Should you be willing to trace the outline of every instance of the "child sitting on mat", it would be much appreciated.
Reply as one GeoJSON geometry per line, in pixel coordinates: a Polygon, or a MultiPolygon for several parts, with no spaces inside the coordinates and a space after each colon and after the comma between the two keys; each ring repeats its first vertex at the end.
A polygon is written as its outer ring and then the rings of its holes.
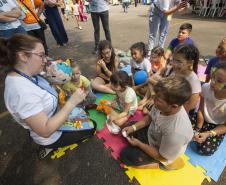
{"type": "Polygon", "coordinates": [[[117,96],[115,101],[111,102],[112,108],[118,108],[120,112],[117,112],[112,109],[109,115],[106,123],[108,128],[111,133],[117,134],[120,132],[121,128],[127,121],[136,111],[137,109],[137,99],[135,91],[130,87],[129,86],[130,79],[128,75],[125,71],[116,71],[118,72],[114,72],[110,78],[111,86],[111,88],[115,91],[117,96]]]}
{"type": "Polygon", "coordinates": [[[192,29],[192,25],[189,23],[185,23],[181,25],[179,29],[177,37],[172,40],[171,41],[169,45],[166,50],[165,55],[165,59],[167,60],[171,58],[174,52],[174,50],[178,45],[183,43],[186,44],[193,44],[193,41],[191,37],[190,36],[192,29]]]}
{"type": "Polygon", "coordinates": [[[193,130],[188,115],[183,106],[183,104],[191,97],[191,87],[187,80],[182,77],[173,76],[162,79],[153,87],[156,95],[154,98],[154,103],[149,114],[144,117],[141,121],[137,122],[131,126],[125,127],[122,131],[123,135],[126,136],[128,141],[131,145],[123,149],[120,155],[121,161],[126,165],[140,167],[152,167],[159,163],[163,164],[166,169],[178,169],[183,167],[184,163],[180,156],[183,155],[189,142],[190,142],[193,136],[193,130]]]}
{"type": "Polygon", "coordinates": [[[226,132],[226,63],[222,64],[218,64],[212,72],[211,76],[210,83],[206,83],[202,86],[201,101],[199,111],[196,128],[198,132],[195,136],[195,140],[198,142],[197,147],[197,152],[202,155],[212,155],[216,151],[223,140],[226,132]]]}
{"type": "Polygon", "coordinates": [[[76,90],[80,88],[85,90],[89,92],[84,101],[80,104],[77,106],[81,106],[83,107],[87,105],[95,103],[96,97],[92,91],[91,88],[90,82],[85,76],[81,75],[81,73],[79,65],[75,63],[73,63],[71,64],[72,72],[72,79],[64,84],[62,87],[66,92],[66,93],[70,95],[74,93],[76,90]]]}
{"type": "Polygon", "coordinates": [[[215,66],[219,63],[226,63],[226,37],[222,39],[218,46],[216,50],[216,57],[211,58],[210,61],[209,61],[205,72],[206,76],[206,82],[209,82],[210,78],[211,70],[211,68],[215,66]]]}
{"type": "MultiPolygon", "coordinates": [[[[164,58],[164,49],[158,46],[156,46],[156,47],[152,49],[150,57],[150,59],[152,74],[149,78],[151,80],[153,77],[155,80],[155,77],[160,75],[161,71],[165,68],[166,64],[166,62],[164,58]]],[[[148,82],[146,82],[146,83],[141,86],[140,85],[139,92],[140,93],[139,95],[144,98],[139,102],[139,108],[142,109],[143,109],[144,106],[152,102],[151,97],[153,93],[153,84],[148,82]]],[[[145,109],[144,112],[145,114],[145,109]]]]}
{"type": "Polygon", "coordinates": [[[115,94],[115,92],[111,89],[110,82],[110,78],[113,72],[117,71],[118,70],[119,62],[115,54],[114,49],[111,44],[108,40],[102,40],[104,41],[100,41],[98,47],[98,59],[96,63],[96,77],[92,82],[91,84],[93,89],[97,91],[106,93],[115,94]]]}
{"type": "Polygon", "coordinates": [[[131,64],[132,80],[133,89],[135,90],[138,95],[140,95],[140,90],[143,84],[135,84],[134,79],[135,73],[141,71],[145,71],[147,74],[148,77],[152,72],[151,71],[151,65],[150,61],[146,58],[146,53],[145,44],[143,42],[139,42],[134,44],[130,47],[130,49],[132,58],[130,64],[131,64]]]}

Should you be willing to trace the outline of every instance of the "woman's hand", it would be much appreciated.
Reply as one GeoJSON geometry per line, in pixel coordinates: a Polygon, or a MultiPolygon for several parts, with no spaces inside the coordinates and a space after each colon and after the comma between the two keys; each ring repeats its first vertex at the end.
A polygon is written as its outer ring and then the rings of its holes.
{"type": "Polygon", "coordinates": [[[75,106],[82,102],[86,97],[88,93],[88,91],[85,91],[80,88],[76,90],[71,96],[68,101],[74,105],[75,106]]]}
{"type": "Polygon", "coordinates": [[[201,132],[203,133],[199,133],[199,134],[195,136],[195,141],[199,142],[197,143],[202,143],[206,141],[206,140],[209,136],[209,132],[201,132]]]}
{"type": "Polygon", "coordinates": [[[135,146],[140,146],[138,145],[142,142],[141,141],[137,139],[132,136],[133,137],[127,137],[128,142],[132,145],[135,146]]]}

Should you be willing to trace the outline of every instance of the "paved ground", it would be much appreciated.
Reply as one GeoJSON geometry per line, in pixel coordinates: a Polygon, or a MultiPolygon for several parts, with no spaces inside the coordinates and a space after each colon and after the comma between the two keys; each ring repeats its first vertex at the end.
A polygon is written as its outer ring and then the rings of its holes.
{"type": "MultiPolygon", "coordinates": [[[[76,185],[83,185],[87,184],[94,185],[125,185],[130,184],[128,178],[119,166],[119,164],[110,157],[110,152],[103,147],[102,141],[94,137],[87,142],[79,146],[76,150],[70,151],[63,158],[56,160],[47,159],[43,161],[37,160],[36,152],[37,146],[29,139],[28,134],[25,130],[15,124],[11,117],[5,111],[3,99],[3,79],[1,74],[0,83],[0,152],[0,185],[76,185]]],[[[94,76],[95,62],[95,56],[91,54],[93,47],[93,30],[90,18],[87,23],[82,23],[83,31],[76,29],[73,21],[64,23],[70,40],[69,46],[61,48],[57,48],[51,34],[47,30],[47,38],[51,56],[65,58],[73,58],[80,63],[83,73],[90,78],[94,76]]],[[[136,8],[132,7],[129,8],[129,13],[123,14],[121,6],[112,6],[110,12],[110,21],[112,37],[114,46],[120,49],[126,50],[134,43],[138,41],[147,42],[148,19],[147,14],[148,6],[140,6],[136,8]]],[[[210,56],[214,55],[216,47],[220,39],[225,36],[226,24],[225,20],[221,19],[213,19],[201,18],[188,12],[184,14],[179,14],[172,20],[169,33],[166,44],[176,35],[179,25],[185,22],[191,22],[194,28],[192,36],[200,50],[202,55],[206,56],[210,56]]],[[[217,183],[209,183],[212,185],[216,184],[221,185],[226,184],[226,169],[217,183]]],[[[131,184],[137,184],[135,181],[131,184]]],[[[205,182],[202,184],[210,184],[205,182]]]]}

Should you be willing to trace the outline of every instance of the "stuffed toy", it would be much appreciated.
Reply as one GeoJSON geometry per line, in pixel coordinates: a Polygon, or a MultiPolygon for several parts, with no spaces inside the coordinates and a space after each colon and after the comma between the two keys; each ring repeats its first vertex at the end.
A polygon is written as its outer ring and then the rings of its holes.
{"type": "Polygon", "coordinates": [[[101,111],[105,113],[107,116],[109,114],[111,109],[109,105],[107,100],[100,100],[100,102],[98,106],[96,108],[97,111],[101,111]]]}
{"type": "Polygon", "coordinates": [[[67,61],[57,60],[52,60],[47,62],[46,71],[46,77],[49,82],[54,85],[58,93],[59,103],[60,107],[63,107],[65,103],[67,94],[65,92],[61,87],[63,84],[71,80],[72,72],[72,70],[70,66],[71,60],[69,59],[65,60],[67,61]]]}

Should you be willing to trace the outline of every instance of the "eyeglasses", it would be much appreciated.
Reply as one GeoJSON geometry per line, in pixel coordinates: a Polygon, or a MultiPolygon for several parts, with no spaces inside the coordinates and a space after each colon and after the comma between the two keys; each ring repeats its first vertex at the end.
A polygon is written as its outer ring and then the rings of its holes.
{"type": "Polygon", "coordinates": [[[171,59],[169,63],[172,65],[173,64],[179,66],[184,66],[186,64],[183,62],[178,60],[172,59],[172,61],[171,59]]]}
{"type": "Polygon", "coordinates": [[[27,53],[35,55],[40,57],[42,60],[43,62],[47,57],[48,56],[44,53],[41,53],[29,52],[25,52],[27,53]]]}

